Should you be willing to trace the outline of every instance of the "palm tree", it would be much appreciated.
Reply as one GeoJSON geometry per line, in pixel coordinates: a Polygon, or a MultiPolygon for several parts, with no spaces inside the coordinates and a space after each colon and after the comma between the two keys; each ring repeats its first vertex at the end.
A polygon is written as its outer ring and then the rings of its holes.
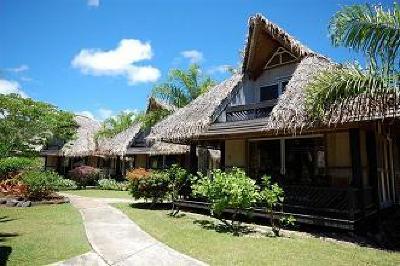
{"type": "Polygon", "coordinates": [[[176,69],[172,69],[169,74],[167,81],[161,84],[154,87],[152,92],[153,96],[162,99],[175,106],[179,108],[183,107],[189,103],[203,93],[209,90],[216,83],[208,76],[204,76],[199,66],[195,64],[191,64],[187,70],[176,69]]]}
{"type": "Polygon", "coordinates": [[[122,112],[116,115],[117,116],[110,117],[102,122],[102,126],[100,130],[96,133],[96,138],[99,138],[103,137],[108,138],[112,137],[121,132],[129,128],[136,120],[136,114],[132,112],[122,112]]]}
{"type": "Polygon", "coordinates": [[[306,107],[312,117],[317,118],[321,118],[325,113],[326,109],[334,103],[362,93],[373,95],[390,92],[399,87],[399,70],[400,56],[399,52],[400,42],[400,4],[394,3],[392,9],[385,10],[382,6],[358,5],[354,5],[345,7],[336,13],[331,20],[329,26],[329,32],[333,46],[344,46],[363,53],[367,62],[366,66],[362,67],[356,63],[338,66],[321,72],[306,88],[306,107]]]}

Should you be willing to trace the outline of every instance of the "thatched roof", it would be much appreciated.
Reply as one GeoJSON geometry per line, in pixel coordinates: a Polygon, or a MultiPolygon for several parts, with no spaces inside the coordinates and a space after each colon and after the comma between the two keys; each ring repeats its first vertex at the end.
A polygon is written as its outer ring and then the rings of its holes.
{"type": "Polygon", "coordinates": [[[102,138],[98,139],[98,146],[96,151],[96,155],[113,156],[124,156],[128,148],[132,143],[139,132],[141,128],[141,123],[137,122],[125,130],[121,132],[110,138],[102,138]]]}
{"type": "Polygon", "coordinates": [[[162,100],[152,96],[150,97],[149,98],[147,108],[147,112],[152,111],[150,110],[162,109],[167,110],[173,112],[177,110],[177,107],[162,100]]]}
{"type": "Polygon", "coordinates": [[[95,133],[100,129],[100,123],[97,121],[81,115],[76,115],[74,118],[78,125],[76,137],[72,140],[66,143],[61,150],[62,154],[67,157],[76,157],[87,156],[91,155],[95,152],[96,148],[94,137],[95,133]]]}
{"type": "Polygon", "coordinates": [[[248,27],[249,29],[244,51],[244,57],[242,69],[243,73],[248,74],[251,78],[255,78],[262,72],[265,65],[268,60],[279,47],[283,47],[284,48],[298,58],[303,58],[309,55],[317,55],[323,57],[323,56],[313,51],[301,43],[283,29],[260,14],[258,14],[249,18],[248,27]]]}
{"type": "Polygon", "coordinates": [[[165,140],[179,143],[191,138],[195,138],[203,133],[219,114],[223,110],[225,105],[229,102],[229,97],[234,89],[237,88],[242,79],[242,75],[237,74],[212,88],[207,92],[194,100],[186,106],[177,110],[177,111],[155,125],[147,138],[149,140],[165,140]]]}
{"type": "Polygon", "coordinates": [[[173,155],[184,154],[188,152],[189,150],[189,146],[185,145],[167,143],[159,141],[158,141],[153,144],[149,142],[147,146],[134,147],[128,148],[126,155],[132,155],[143,154],[151,156],[160,155],[173,155]]]}
{"type": "Polygon", "coordinates": [[[314,125],[313,121],[309,116],[305,106],[305,89],[307,85],[313,78],[316,74],[334,65],[333,63],[324,57],[321,57],[317,55],[310,55],[301,60],[288,84],[286,86],[286,90],[278,99],[277,103],[272,110],[269,117],[265,118],[265,124],[264,131],[288,131],[292,133],[305,128],[313,127],[314,125]]]}

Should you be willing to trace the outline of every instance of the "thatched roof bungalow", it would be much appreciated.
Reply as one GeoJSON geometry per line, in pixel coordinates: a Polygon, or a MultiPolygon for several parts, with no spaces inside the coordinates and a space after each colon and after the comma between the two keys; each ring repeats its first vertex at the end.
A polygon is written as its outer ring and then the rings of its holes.
{"type": "MultiPolygon", "coordinates": [[[[366,221],[380,209],[400,203],[400,158],[399,96],[394,93],[388,94],[362,95],[328,106],[324,119],[317,121],[312,119],[306,110],[305,99],[305,90],[310,81],[323,70],[340,67],[329,59],[305,46],[284,30],[261,15],[257,15],[249,19],[249,31],[245,49],[242,74],[234,75],[170,116],[152,129],[148,139],[153,140],[160,140],[181,144],[190,144],[190,159],[196,160],[195,147],[213,147],[220,150],[221,157],[220,168],[241,167],[252,177],[258,179],[265,175],[269,176],[285,188],[284,211],[294,214],[298,222],[311,223],[353,229],[362,221],[366,221]]],[[[194,206],[193,200],[189,203],[182,201],[183,206],[194,206]]],[[[191,170],[195,172],[195,163],[191,163],[191,170]]]]}

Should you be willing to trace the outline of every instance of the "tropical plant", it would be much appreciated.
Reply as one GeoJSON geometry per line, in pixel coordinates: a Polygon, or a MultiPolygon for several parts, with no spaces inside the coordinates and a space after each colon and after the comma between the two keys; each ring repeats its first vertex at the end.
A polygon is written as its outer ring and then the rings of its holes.
{"type": "Polygon", "coordinates": [[[61,178],[58,183],[57,188],[58,191],[65,190],[76,190],[78,187],[77,183],[73,180],[64,178],[61,178]]]}
{"type": "Polygon", "coordinates": [[[222,221],[225,225],[229,226],[233,233],[237,235],[239,231],[241,222],[238,220],[238,216],[241,211],[247,211],[252,207],[259,197],[259,189],[254,180],[247,176],[245,172],[235,167],[231,172],[223,172],[219,169],[214,170],[211,174],[211,177],[205,176],[199,173],[199,179],[193,181],[192,189],[194,195],[199,195],[207,198],[210,204],[211,215],[222,221]],[[222,212],[227,209],[233,209],[233,214],[230,222],[222,218],[222,212]]]}
{"type": "Polygon", "coordinates": [[[395,2],[392,9],[386,10],[382,6],[360,5],[354,5],[345,7],[336,13],[330,21],[329,32],[333,46],[342,46],[351,48],[356,51],[364,53],[367,63],[366,67],[362,67],[357,64],[349,64],[342,66],[336,66],[321,72],[314,79],[306,88],[306,107],[311,116],[317,119],[321,119],[327,110],[328,112],[333,104],[360,94],[366,94],[372,97],[385,93],[397,93],[394,89],[399,89],[399,68],[400,58],[399,54],[400,42],[400,6],[395,2]]]}
{"type": "Polygon", "coordinates": [[[154,207],[156,203],[161,202],[167,197],[169,190],[169,178],[167,174],[163,172],[156,171],[152,171],[150,175],[144,176],[138,176],[135,178],[130,179],[130,192],[132,196],[136,199],[140,199],[142,198],[146,200],[151,200],[151,206],[154,207]]]}
{"type": "Polygon", "coordinates": [[[100,169],[89,166],[83,165],[84,166],[79,166],[69,171],[68,174],[69,178],[77,182],[79,188],[83,187],[84,188],[88,185],[93,184],[98,180],[101,174],[101,170],[100,169]]]}
{"type": "Polygon", "coordinates": [[[136,113],[132,112],[122,112],[114,116],[110,117],[102,122],[102,125],[100,130],[95,135],[96,139],[101,138],[108,138],[112,137],[121,132],[127,129],[132,126],[132,125],[136,120],[136,113]]]}
{"type": "Polygon", "coordinates": [[[15,94],[4,95],[0,93],[0,158],[15,156],[27,156],[36,155],[38,151],[38,147],[45,145],[55,139],[66,141],[72,139],[76,131],[76,123],[73,119],[74,115],[68,112],[62,111],[55,106],[28,98],[24,98],[15,94]]]}
{"type": "Polygon", "coordinates": [[[203,93],[209,90],[215,83],[212,79],[208,76],[203,75],[201,70],[199,66],[195,64],[189,66],[188,70],[172,69],[169,74],[167,81],[161,84],[154,87],[152,93],[156,98],[162,99],[175,106],[178,108],[184,107],[186,105],[203,93]]]}
{"type": "Polygon", "coordinates": [[[260,193],[260,198],[261,202],[265,203],[267,213],[270,219],[270,222],[274,236],[279,236],[280,231],[283,226],[293,225],[295,220],[292,216],[281,215],[281,217],[277,219],[276,211],[279,210],[282,212],[282,206],[284,199],[284,192],[282,188],[276,183],[271,183],[271,176],[264,176],[262,179],[263,188],[260,193]]]}
{"type": "Polygon", "coordinates": [[[114,179],[102,179],[98,180],[98,187],[103,190],[111,190],[124,191],[128,190],[129,184],[127,181],[119,182],[118,182],[114,179]]]}
{"type": "Polygon", "coordinates": [[[36,168],[36,169],[40,168],[40,161],[38,158],[18,157],[8,157],[6,158],[1,158],[0,161],[0,180],[3,179],[7,179],[13,177],[13,176],[18,174],[25,170],[30,169],[36,168]]]}
{"type": "Polygon", "coordinates": [[[126,177],[127,180],[132,181],[141,178],[149,176],[151,172],[150,171],[145,169],[146,168],[136,168],[127,172],[126,177]]]}
{"type": "Polygon", "coordinates": [[[176,164],[174,164],[169,168],[164,170],[164,172],[168,175],[169,183],[169,190],[171,198],[172,204],[171,216],[175,216],[179,213],[179,209],[175,204],[176,200],[178,199],[182,188],[189,182],[188,174],[186,170],[176,164]]]}
{"type": "Polygon", "coordinates": [[[159,110],[154,110],[146,112],[143,112],[137,115],[135,121],[140,122],[142,126],[141,127],[145,129],[149,129],[164,118],[171,114],[171,111],[166,109],[157,109],[159,110]]]}
{"type": "Polygon", "coordinates": [[[23,184],[27,185],[27,198],[38,200],[48,197],[58,188],[61,181],[59,181],[63,178],[56,173],[52,171],[33,171],[28,171],[23,173],[21,179],[23,184]]]}

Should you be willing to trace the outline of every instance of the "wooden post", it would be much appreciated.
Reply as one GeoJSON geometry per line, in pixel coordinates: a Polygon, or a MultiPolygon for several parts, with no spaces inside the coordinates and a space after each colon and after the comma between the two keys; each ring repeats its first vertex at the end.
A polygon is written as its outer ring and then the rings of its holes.
{"type": "Polygon", "coordinates": [[[121,171],[121,161],[120,156],[118,156],[116,157],[115,168],[115,173],[116,177],[117,177],[122,174],[121,171]]]}
{"type": "Polygon", "coordinates": [[[363,190],[364,186],[363,177],[363,172],[362,168],[360,142],[360,128],[349,129],[350,147],[352,166],[351,190],[353,190],[353,200],[358,201],[358,206],[354,206],[356,204],[352,204],[354,208],[358,208],[359,207],[361,211],[361,215],[364,215],[364,199],[363,195],[364,191],[363,190]],[[356,194],[357,190],[358,190],[359,195],[356,194]]]}
{"type": "Polygon", "coordinates": [[[226,163],[226,156],[225,158],[226,154],[225,145],[225,140],[223,140],[222,142],[221,140],[220,147],[220,152],[221,156],[220,161],[220,169],[223,171],[225,171],[226,163]]]}
{"type": "Polygon", "coordinates": [[[192,174],[196,174],[198,169],[198,165],[196,150],[196,144],[190,144],[190,171],[192,174]]]}
{"type": "Polygon", "coordinates": [[[44,170],[47,170],[47,164],[48,156],[45,156],[45,159],[44,170]]]}
{"type": "Polygon", "coordinates": [[[372,188],[372,197],[376,206],[377,209],[379,209],[379,202],[380,204],[378,190],[379,186],[378,181],[378,172],[377,157],[376,136],[375,132],[371,131],[368,131],[366,137],[367,147],[367,153],[369,169],[369,184],[372,188]]]}

